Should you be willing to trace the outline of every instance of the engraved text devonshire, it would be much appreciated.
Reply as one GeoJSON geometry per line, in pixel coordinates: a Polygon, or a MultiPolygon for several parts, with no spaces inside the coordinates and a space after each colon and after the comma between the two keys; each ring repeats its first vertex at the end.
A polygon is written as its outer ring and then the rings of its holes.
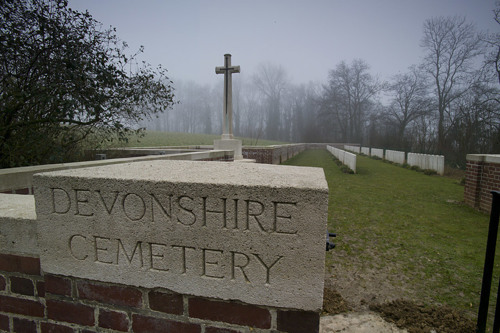
{"type": "Polygon", "coordinates": [[[50,214],[56,216],[67,215],[82,221],[91,220],[95,222],[112,224],[116,227],[128,230],[141,229],[137,234],[149,233],[154,235],[157,229],[181,232],[186,235],[186,241],[178,238],[172,240],[167,233],[162,237],[151,237],[156,240],[138,238],[135,233],[124,234],[77,232],[72,233],[67,240],[67,252],[75,262],[91,262],[102,267],[111,266],[125,266],[139,270],[180,275],[194,275],[204,278],[222,280],[236,280],[249,283],[271,284],[273,273],[283,263],[284,253],[263,253],[258,247],[242,248],[226,248],[223,242],[212,245],[199,245],[189,241],[190,232],[198,234],[209,231],[220,230],[241,237],[275,237],[288,240],[298,234],[296,219],[299,207],[296,201],[262,201],[256,198],[196,196],[186,193],[145,192],[101,190],[82,188],[71,189],[54,187],[50,191],[52,205],[50,214]]]}

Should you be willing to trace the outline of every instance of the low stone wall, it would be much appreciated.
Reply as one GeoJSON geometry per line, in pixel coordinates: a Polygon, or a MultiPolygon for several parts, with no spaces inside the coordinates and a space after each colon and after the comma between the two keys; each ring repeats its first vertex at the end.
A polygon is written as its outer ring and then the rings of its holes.
{"type": "Polygon", "coordinates": [[[359,146],[359,144],[351,143],[306,143],[306,149],[327,149],[328,146],[334,147],[340,149],[344,149],[345,145],[355,147],[359,146]]]}
{"type": "Polygon", "coordinates": [[[405,152],[399,151],[390,150],[386,150],[385,153],[385,159],[392,162],[400,164],[404,164],[405,162],[405,152]]]}
{"type": "Polygon", "coordinates": [[[407,159],[407,163],[411,166],[417,166],[422,169],[427,169],[436,171],[439,175],[444,175],[444,168],[445,160],[444,156],[440,155],[419,154],[415,153],[408,153],[407,159]]]}
{"type": "Polygon", "coordinates": [[[467,154],[466,160],[466,177],[464,193],[464,200],[467,205],[484,212],[489,213],[491,209],[491,204],[492,198],[491,191],[496,191],[500,190],[500,155],[467,154]]]}
{"type": "Polygon", "coordinates": [[[291,158],[295,156],[301,152],[307,149],[307,144],[290,144],[288,145],[258,146],[244,146],[242,149],[243,158],[248,159],[254,159],[257,163],[268,164],[280,164],[291,158]]]}
{"type": "Polygon", "coordinates": [[[102,158],[109,159],[124,158],[136,157],[152,155],[163,155],[182,154],[195,152],[199,152],[205,150],[213,150],[213,146],[208,149],[201,146],[195,146],[191,147],[187,146],[185,147],[148,147],[114,148],[93,150],[89,150],[85,152],[85,156],[87,160],[101,159],[102,158]],[[101,158],[95,158],[100,156],[101,158]]]}
{"type": "Polygon", "coordinates": [[[55,164],[50,164],[37,166],[21,167],[16,168],[0,169],[0,193],[29,194],[33,194],[33,175],[36,173],[52,171],[74,169],[107,165],[145,161],[162,160],[182,160],[205,161],[234,161],[233,151],[213,151],[202,151],[164,155],[159,153],[145,156],[109,159],[69,163],[55,164]]]}
{"type": "Polygon", "coordinates": [[[335,148],[336,147],[327,146],[327,150],[334,156],[338,159],[345,165],[351,169],[355,174],[356,172],[356,155],[352,153],[350,153],[341,149],[335,148]]]}
{"type": "Polygon", "coordinates": [[[246,159],[251,159],[256,160],[257,163],[270,164],[279,164],[284,162],[288,159],[307,149],[327,149],[327,146],[335,147],[341,149],[346,145],[343,143],[300,143],[298,144],[279,145],[267,146],[244,146],[242,149],[243,157],[246,159]]]}
{"type": "MultiPolygon", "coordinates": [[[[33,194],[32,180],[33,174],[42,172],[71,169],[134,162],[154,160],[183,160],[206,161],[234,161],[234,153],[231,151],[217,151],[211,150],[212,146],[180,146],[178,147],[167,147],[121,148],[98,151],[97,153],[106,155],[106,159],[81,162],[24,167],[5,169],[0,169],[0,193],[25,194],[33,194]]],[[[243,147],[242,152],[245,159],[254,159],[257,163],[268,164],[279,164],[307,149],[326,149],[327,145],[339,148],[344,147],[343,143],[334,144],[320,143],[302,143],[295,144],[255,147],[249,146],[243,147]]],[[[96,153],[94,150],[91,157],[95,157],[96,153]]]]}

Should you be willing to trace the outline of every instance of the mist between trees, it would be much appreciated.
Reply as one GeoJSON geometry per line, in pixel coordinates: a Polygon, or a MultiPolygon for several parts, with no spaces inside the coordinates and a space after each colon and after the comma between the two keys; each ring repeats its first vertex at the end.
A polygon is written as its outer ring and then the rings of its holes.
{"type": "MultiPolygon", "coordinates": [[[[114,28],[106,29],[87,12],[83,13],[70,9],[66,0],[3,0],[0,9],[0,160],[0,167],[6,167],[63,162],[80,159],[84,149],[100,147],[114,140],[126,140],[143,126],[153,130],[220,134],[222,122],[222,83],[205,87],[194,82],[170,81],[164,67],[153,68],[136,57],[143,49],[129,56],[126,42],[120,41],[114,28]]],[[[261,138],[293,142],[344,142],[416,152],[446,154],[446,161],[463,167],[466,153],[492,153],[500,151],[500,33],[482,34],[462,17],[438,17],[424,21],[421,45],[426,55],[419,64],[412,64],[406,73],[400,73],[384,83],[371,73],[369,64],[365,60],[342,61],[330,70],[328,82],[293,84],[284,68],[275,64],[263,64],[254,74],[234,76],[233,87],[234,132],[236,136],[253,138],[256,145],[261,138]]],[[[500,1],[491,16],[500,25],[500,1]]]]}
{"type": "MultiPolygon", "coordinates": [[[[475,30],[474,25],[459,17],[440,17],[427,20],[424,24],[421,45],[425,51],[425,56],[420,64],[410,65],[407,72],[394,75],[388,82],[383,82],[370,72],[370,66],[365,60],[356,59],[351,62],[342,61],[329,71],[328,83],[293,84],[284,68],[277,64],[265,63],[253,74],[233,77],[233,110],[234,132],[237,136],[253,138],[256,145],[261,138],[293,142],[350,142],[369,146],[415,152],[445,154],[447,161],[455,166],[464,167],[466,153],[500,153],[500,33],[488,35],[475,30]]],[[[222,132],[222,81],[216,85],[201,85],[194,82],[175,81],[176,97],[180,102],[171,111],[160,114],[159,118],[141,124],[152,130],[218,134],[222,132]]],[[[499,7],[494,12],[495,18],[499,24],[499,7]]]]}

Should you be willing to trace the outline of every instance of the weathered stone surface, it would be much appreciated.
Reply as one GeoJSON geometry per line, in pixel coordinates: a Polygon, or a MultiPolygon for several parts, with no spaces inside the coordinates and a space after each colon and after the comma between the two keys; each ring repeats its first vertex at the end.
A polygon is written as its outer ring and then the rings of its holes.
{"type": "Polygon", "coordinates": [[[34,197],[30,195],[0,194],[0,251],[3,253],[28,255],[33,256],[38,256],[37,230],[34,197]]]}
{"type": "Polygon", "coordinates": [[[219,140],[214,140],[214,149],[217,150],[230,150],[234,151],[234,158],[235,160],[239,160],[243,159],[242,150],[242,142],[241,140],[233,139],[223,139],[219,140]]]}
{"type": "MultiPolygon", "coordinates": [[[[200,161],[206,160],[213,161],[228,160],[233,153],[226,151],[211,151],[209,146],[193,146],[193,149],[208,149],[193,152],[158,155],[158,148],[154,154],[150,149],[147,156],[148,148],[138,149],[113,149],[107,150],[112,155],[119,155],[118,151],[130,151],[122,155],[130,154],[128,156],[136,154],[146,156],[131,157],[89,161],[32,166],[12,168],[0,169],[0,192],[11,192],[12,190],[23,189],[29,190],[33,185],[32,179],[34,174],[38,173],[62,170],[92,167],[133,162],[138,162],[154,160],[177,160],[200,161]]],[[[168,150],[166,147],[164,150],[168,150]]]]}
{"type": "Polygon", "coordinates": [[[321,308],[324,272],[324,252],[328,199],[328,189],[323,169],[239,163],[168,161],[152,161],[46,173],[34,176],[41,263],[44,272],[152,288],[161,287],[180,293],[230,300],[239,300],[253,304],[317,311],[321,308]]]}

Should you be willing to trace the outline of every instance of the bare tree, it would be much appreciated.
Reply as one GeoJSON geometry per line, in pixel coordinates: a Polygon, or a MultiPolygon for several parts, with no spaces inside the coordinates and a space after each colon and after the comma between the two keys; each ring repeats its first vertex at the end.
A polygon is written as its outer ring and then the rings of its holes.
{"type": "Polygon", "coordinates": [[[500,92],[497,88],[482,82],[478,82],[459,98],[453,102],[453,108],[457,110],[457,120],[450,129],[449,138],[449,145],[452,152],[447,159],[458,166],[465,167],[466,157],[466,153],[493,153],[497,142],[500,126],[500,104],[491,96],[498,96],[500,92]]]}
{"type": "Polygon", "coordinates": [[[284,68],[280,65],[279,66],[268,63],[261,65],[257,73],[254,77],[254,83],[260,91],[260,92],[266,96],[268,104],[268,111],[266,131],[266,135],[268,139],[280,139],[281,111],[281,98],[284,91],[287,87],[289,83],[288,76],[284,68]]]}
{"type": "Polygon", "coordinates": [[[396,75],[389,86],[389,90],[392,94],[392,101],[387,110],[388,115],[391,121],[395,122],[397,130],[397,144],[398,148],[404,148],[404,139],[405,131],[408,125],[422,115],[430,111],[430,102],[427,96],[427,90],[425,81],[417,67],[412,66],[409,72],[396,75]]]}
{"type": "MultiPolygon", "coordinates": [[[[495,70],[495,73],[500,85],[500,32],[490,34],[486,39],[486,42],[490,50],[486,60],[486,64],[489,68],[489,66],[493,66],[495,70]]],[[[500,25],[500,1],[496,1],[496,7],[493,11],[494,16],[494,20],[500,25]]],[[[500,103],[500,99],[496,98],[496,101],[500,103]]]]}
{"type": "Polygon", "coordinates": [[[382,85],[368,72],[369,68],[368,64],[364,60],[356,59],[349,65],[343,61],[333,70],[329,72],[329,84],[326,88],[323,114],[327,113],[334,114],[342,126],[342,130],[345,134],[344,141],[352,141],[361,142],[363,130],[365,125],[367,115],[373,103],[373,99],[382,90],[382,85]]]}
{"type": "Polygon", "coordinates": [[[450,116],[450,104],[467,90],[475,74],[475,61],[482,52],[482,44],[480,36],[476,33],[474,25],[467,22],[465,17],[437,17],[426,20],[424,24],[424,36],[420,45],[426,50],[423,67],[432,79],[437,100],[438,121],[437,148],[439,153],[445,152],[447,130],[451,127],[446,121],[447,111],[450,116]]]}
{"type": "Polygon", "coordinates": [[[240,131],[239,135],[246,137],[251,138],[251,145],[257,145],[259,140],[262,138],[265,125],[265,115],[263,97],[255,85],[244,80],[242,75],[241,82],[241,88],[244,92],[239,103],[238,111],[240,115],[240,131]]]}

